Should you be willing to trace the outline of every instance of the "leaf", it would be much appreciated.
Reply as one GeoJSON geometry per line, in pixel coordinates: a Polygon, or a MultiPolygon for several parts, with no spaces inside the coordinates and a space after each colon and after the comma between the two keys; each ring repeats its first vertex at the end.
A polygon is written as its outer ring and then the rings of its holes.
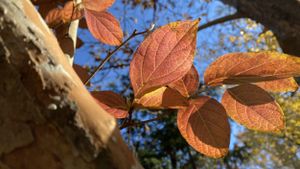
{"type": "Polygon", "coordinates": [[[134,102],[134,106],[138,108],[160,109],[167,108],[172,109],[176,109],[184,107],[189,105],[188,104],[187,99],[184,97],[177,91],[173,89],[166,87],[162,87],[160,88],[155,90],[144,95],[140,98],[135,99],[134,102]]]}
{"type": "Polygon", "coordinates": [[[197,26],[198,28],[199,19],[194,21],[184,21],[174,22],[164,26],[158,29],[148,36],[141,44],[135,53],[132,61],[130,65],[130,77],[132,86],[136,97],[140,97],[146,93],[161,87],[169,84],[182,78],[191,68],[194,56],[196,46],[197,26]]]}
{"type": "Polygon", "coordinates": [[[121,44],[122,42],[123,36],[123,32],[118,21],[114,16],[109,13],[105,11],[101,12],[97,12],[89,10],[85,10],[85,15],[87,24],[90,31],[94,37],[102,42],[107,44],[116,46],[121,44]]]}
{"type": "Polygon", "coordinates": [[[265,90],[271,92],[283,92],[296,91],[298,89],[298,85],[294,78],[290,77],[292,78],[281,79],[277,80],[267,81],[255,83],[255,85],[256,85],[265,90]]]}
{"type": "Polygon", "coordinates": [[[73,1],[68,1],[64,6],[64,7],[62,11],[62,19],[64,23],[71,22],[71,21],[79,19],[83,17],[84,13],[83,8],[80,8],[78,7],[74,9],[75,5],[73,1]]]}
{"type": "Polygon", "coordinates": [[[227,116],[225,110],[222,105],[215,100],[206,96],[202,96],[192,100],[190,100],[190,104],[187,108],[179,110],[177,117],[177,122],[179,131],[186,140],[194,149],[207,156],[215,158],[219,158],[225,156],[228,152],[229,145],[230,141],[230,127],[227,116]]]}
{"type": "Polygon", "coordinates": [[[74,63],[73,68],[83,83],[89,78],[89,75],[87,69],[79,65],[75,64],[74,63]]]}
{"type": "Polygon", "coordinates": [[[197,91],[197,90],[199,86],[199,75],[196,69],[193,64],[193,66],[189,71],[184,77],[179,80],[172,83],[168,85],[171,88],[176,90],[180,92],[183,96],[188,97],[197,91]]]}
{"type": "Polygon", "coordinates": [[[282,79],[292,77],[300,76],[300,58],[288,55],[275,52],[259,52],[257,53],[232,53],[224,55],[211,64],[207,70],[205,71],[204,78],[206,84],[213,86],[224,84],[230,84],[251,83],[272,80],[282,79]]]}
{"type": "Polygon", "coordinates": [[[84,7],[89,10],[91,10],[99,12],[103,11],[110,7],[115,1],[116,0],[83,0],[84,7]]]}
{"type": "Polygon", "coordinates": [[[112,115],[116,118],[124,118],[128,116],[128,112],[129,108],[127,104],[125,99],[120,95],[111,91],[93,91],[95,92],[91,92],[92,96],[96,99],[99,105],[106,111],[112,115]]]}
{"type": "Polygon", "coordinates": [[[226,110],[228,115],[234,120],[250,129],[261,131],[277,132],[284,128],[284,116],[282,111],[280,107],[272,97],[265,91],[257,86],[248,84],[243,84],[245,85],[238,86],[227,90],[224,94],[222,99],[222,103],[226,110]]]}
{"type": "Polygon", "coordinates": [[[50,10],[46,16],[45,19],[46,22],[49,27],[52,28],[61,23],[62,21],[62,9],[58,8],[53,8],[55,9],[50,10]]]}

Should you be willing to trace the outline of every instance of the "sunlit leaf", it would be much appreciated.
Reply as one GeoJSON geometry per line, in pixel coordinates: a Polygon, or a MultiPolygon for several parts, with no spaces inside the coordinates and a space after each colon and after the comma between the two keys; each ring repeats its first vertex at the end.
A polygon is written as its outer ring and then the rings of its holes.
{"type": "Polygon", "coordinates": [[[83,83],[84,82],[89,78],[89,75],[87,69],[79,65],[75,64],[74,63],[73,68],[83,83]]]}
{"type": "Polygon", "coordinates": [[[118,21],[114,16],[109,13],[105,11],[101,12],[97,12],[89,10],[85,10],[85,15],[87,24],[90,31],[94,37],[102,42],[107,44],[117,46],[115,45],[120,45],[122,42],[123,36],[123,32],[118,21]]]}
{"type": "Polygon", "coordinates": [[[300,76],[300,58],[279,53],[275,52],[259,52],[257,53],[233,53],[227,54],[219,58],[209,66],[204,75],[205,83],[213,86],[223,84],[236,84],[254,82],[259,82],[269,80],[274,80],[292,77],[300,76]]]}
{"type": "Polygon", "coordinates": [[[158,29],[148,36],[141,44],[135,53],[132,61],[130,65],[130,77],[132,86],[136,97],[140,97],[144,94],[153,90],[169,84],[182,78],[191,68],[195,52],[196,44],[197,31],[199,20],[193,21],[184,21],[174,22],[164,26],[158,29]]]}
{"type": "Polygon", "coordinates": [[[177,117],[177,122],[179,130],[182,135],[191,146],[196,150],[202,153],[207,156],[215,158],[219,158],[225,156],[228,152],[229,145],[230,141],[230,127],[227,116],[225,110],[222,105],[215,100],[205,96],[203,97],[199,97],[190,101],[190,105],[186,108],[179,111],[177,117]]]}
{"type": "Polygon", "coordinates": [[[105,10],[111,6],[115,1],[116,0],[83,0],[83,4],[85,8],[91,10],[100,12],[105,10]]]}
{"type": "Polygon", "coordinates": [[[184,107],[189,105],[188,104],[187,99],[183,96],[177,91],[173,89],[166,87],[162,87],[160,88],[155,90],[144,95],[140,98],[135,99],[135,107],[142,108],[160,109],[165,108],[171,108],[175,109],[184,107]]]}
{"type": "Polygon", "coordinates": [[[105,110],[116,118],[124,118],[128,116],[128,111],[129,109],[125,99],[120,95],[111,91],[93,91],[95,92],[91,92],[92,96],[96,99],[99,105],[105,110]]]}
{"type": "Polygon", "coordinates": [[[294,78],[287,78],[283,79],[269,81],[265,81],[256,83],[254,84],[265,90],[271,92],[283,92],[296,91],[298,89],[298,85],[294,78]]]}
{"type": "Polygon", "coordinates": [[[192,67],[188,73],[182,78],[179,80],[168,85],[169,87],[174,89],[180,92],[183,96],[187,97],[196,92],[199,86],[199,75],[195,67],[193,65],[192,67]]]}
{"type": "Polygon", "coordinates": [[[228,89],[224,94],[222,99],[222,103],[224,106],[228,115],[234,120],[250,129],[261,131],[277,132],[284,128],[284,116],[282,111],[280,107],[274,99],[265,91],[257,86],[248,84],[243,85],[228,89]]]}

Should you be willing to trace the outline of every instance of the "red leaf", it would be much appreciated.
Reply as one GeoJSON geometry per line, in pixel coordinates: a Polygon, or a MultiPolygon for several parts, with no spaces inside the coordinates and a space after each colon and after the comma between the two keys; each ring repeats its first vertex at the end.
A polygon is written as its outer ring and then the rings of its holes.
{"type": "Polygon", "coordinates": [[[130,65],[130,77],[132,86],[136,97],[140,97],[144,94],[151,91],[171,83],[178,80],[184,76],[191,68],[194,56],[196,45],[197,30],[198,26],[199,20],[193,21],[182,21],[171,23],[160,28],[155,31],[146,38],[141,44],[135,53],[132,61],[130,65]]]}
{"type": "Polygon", "coordinates": [[[255,83],[255,85],[256,85],[265,90],[271,92],[283,92],[296,91],[298,89],[298,85],[294,78],[288,78],[284,79],[280,79],[278,80],[267,81],[255,83]]]}
{"type": "Polygon", "coordinates": [[[300,58],[274,52],[259,52],[257,53],[233,53],[227,54],[219,58],[209,66],[205,72],[204,77],[206,84],[213,86],[223,84],[233,84],[248,83],[259,82],[269,80],[274,80],[292,77],[300,76],[300,58]]]}
{"type": "Polygon", "coordinates": [[[101,12],[97,12],[89,10],[85,10],[85,15],[87,24],[90,31],[94,37],[102,42],[110,45],[114,45],[116,46],[121,44],[123,39],[123,34],[122,30],[118,21],[114,16],[109,13],[105,11],[101,12]]]}
{"type": "Polygon", "coordinates": [[[93,95],[91,96],[95,97],[95,98],[101,107],[116,118],[124,118],[128,116],[128,111],[129,109],[125,99],[120,95],[111,91],[95,91],[90,93],[93,95]]]}
{"type": "Polygon", "coordinates": [[[87,69],[82,67],[82,66],[75,64],[74,63],[73,68],[83,83],[89,78],[89,75],[87,69]]]}
{"type": "Polygon", "coordinates": [[[180,92],[183,96],[188,97],[197,91],[197,90],[199,86],[199,75],[195,67],[193,65],[192,67],[188,73],[182,78],[179,80],[168,85],[169,87],[174,89],[180,92]]]}
{"type": "Polygon", "coordinates": [[[46,16],[45,20],[49,27],[53,28],[55,26],[61,23],[62,21],[62,9],[57,8],[53,8],[55,9],[50,10],[46,16]]]}
{"type": "Polygon", "coordinates": [[[284,128],[284,116],[282,111],[280,107],[276,102],[267,92],[260,88],[254,85],[247,84],[239,86],[227,90],[224,94],[223,99],[222,97],[222,102],[229,116],[234,120],[250,129],[261,131],[266,131],[275,132],[279,131],[284,128]]]}
{"type": "Polygon", "coordinates": [[[188,104],[187,99],[184,97],[177,91],[167,87],[162,87],[158,89],[148,93],[144,95],[140,98],[135,99],[134,101],[135,107],[140,108],[159,109],[169,108],[170,109],[176,109],[184,107],[189,105],[188,104]]]}
{"type": "Polygon", "coordinates": [[[82,8],[78,8],[80,7],[74,9],[75,5],[73,1],[68,1],[64,6],[62,13],[62,20],[65,22],[71,22],[71,21],[79,19],[83,17],[84,13],[82,8]]]}
{"type": "Polygon", "coordinates": [[[177,121],[179,131],[189,144],[196,150],[210,157],[217,158],[223,157],[228,153],[228,149],[230,141],[230,127],[227,116],[225,110],[222,105],[215,100],[205,96],[203,97],[199,97],[193,100],[190,100],[190,104],[188,108],[182,109],[178,112],[177,121]]]}
{"type": "Polygon", "coordinates": [[[84,7],[87,9],[99,12],[103,11],[110,7],[115,1],[116,0],[83,0],[84,7]]]}

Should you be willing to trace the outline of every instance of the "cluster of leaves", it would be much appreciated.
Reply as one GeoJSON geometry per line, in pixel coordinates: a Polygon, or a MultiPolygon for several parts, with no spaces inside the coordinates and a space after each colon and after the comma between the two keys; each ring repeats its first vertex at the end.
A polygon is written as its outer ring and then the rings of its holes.
{"type": "MultiPolygon", "coordinates": [[[[116,118],[125,118],[130,117],[135,109],[178,109],[177,119],[178,129],[185,140],[196,150],[210,157],[219,158],[227,155],[230,139],[230,127],[227,116],[251,129],[260,131],[277,132],[284,128],[284,116],[280,107],[268,92],[283,92],[296,90],[298,86],[293,77],[300,76],[300,58],[274,52],[244,53],[235,53],[227,54],[219,58],[206,69],[204,76],[205,83],[209,86],[228,85],[237,85],[226,90],[222,99],[222,104],[216,100],[207,96],[200,96],[197,92],[199,80],[199,75],[193,64],[195,52],[199,20],[174,22],[161,27],[146,37],[135,52],[130,65],[130,79],[134,94],[134,98],[130,101],[111,91],[95,91],[91,94],[96,98],[99,105],[116,118]]],[[[83,7],[70,1],[65,4],[63,8],[59,7],[49,11],[46,17],[47,23],[51,26],[81,18],[85,15],[88,27],[94,37],[105,43],[112,45],[122,45],[123,34],[119,24],[113,16],[105,11],[115,1],[103,0],[83,0],[83,7]]]]}
{"type": "Polygon", "coordinates": [[[208,156],[216,158],[222,157],[228,153],[228,148],[230,140],[230,127],[228,122],[227,115],[239,123],[251,129],[261,131],[278,132],[284,128],[284,116],[280,107],[276,102],[267,92],[284,92],[297,90],[298,86],[293,77],[300,75],[300,62],[299,58],[273,52],[247,53],[233,53],[225,55],[216,60],[206,71],[204,77],[206,84],[210,86],[214,86],[226,84],[233,85],[238,85],[225,91],[221,104],[217,101],[207,96],[199,96],[193,95],[198,88],[199,76],[193,64],[193,58],[195,51],[197,30],[199,20],[193,21],[184,21],[171,23],[158,29],[151,34],[144,40],[136,51],[130,65],[130,77],[131,83],[134,93],[134,100],[131,102],[126,101],[123,97],[110,91],[92,92],[98,101],[107,106],[105,109],[117,118],[125,118],[131,115],[133,109],[143,108],[150,109],[179,109],[177,117],[178,128],[182,135],[193,148],[202,153],[208,156]],[[110,98],[110,101],[104,98],[110,98]]]}
{"type": "Polygon", "coordinates": [[[97,39],[103,43],[111,45],[116,46],[121,44],[123,39],[123,32],[120,26],[119,22],[113,15],[106,11],[116,0],[82,0],[82,2],[77,4],[72,0],[67,1],[59,0],[46,3],[40,0],[40,1],[36,0],[35,4],[39,4],[39,11],[45,18],[46,23],[53,29],[57,29],[64,24],[68,24],[72,21],[80,19],[85,17],[85,20],[82,20],[82,24],[87,26],[93,36],[97,39]]]}

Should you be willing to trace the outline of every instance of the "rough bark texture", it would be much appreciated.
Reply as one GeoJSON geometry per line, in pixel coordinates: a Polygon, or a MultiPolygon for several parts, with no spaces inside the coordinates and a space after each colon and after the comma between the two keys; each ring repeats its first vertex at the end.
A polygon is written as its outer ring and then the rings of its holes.
{"type": "Polygon", "coordinates": [[[220,0],[225,3],[236,8],[237,10],[242,16],[250,18],[262,24],[267,28],[273,31],[278,40],[280,45],[284,52],[293,55],[300,56],[300,0],[220,0]]]}
{"type": "Polygon", "coordinates": [[[142,168],[121,138],[115,119],[98,106],[83,85],[64,56],[54,36],[44,23],[29,0],[0,0],[0,7],[0,108],[0,169],[107,169],[115,168],[117,169],[142,168]]]}

